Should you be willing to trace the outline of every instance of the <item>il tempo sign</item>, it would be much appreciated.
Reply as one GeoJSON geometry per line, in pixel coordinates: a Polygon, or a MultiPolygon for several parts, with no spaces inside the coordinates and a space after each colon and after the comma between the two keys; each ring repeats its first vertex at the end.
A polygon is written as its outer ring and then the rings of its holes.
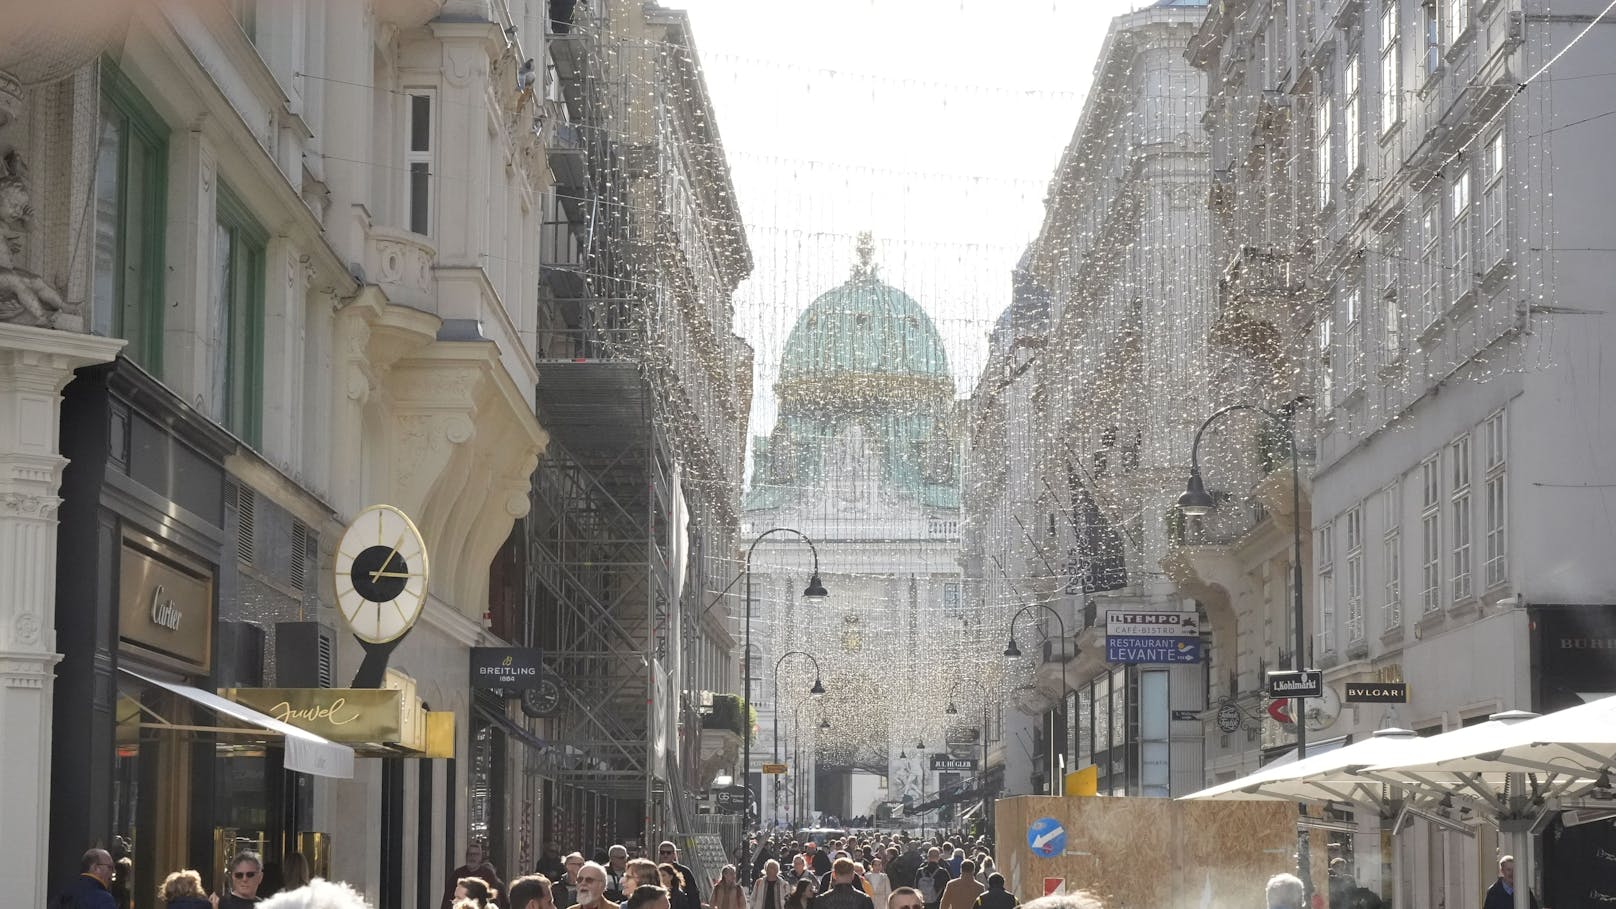
{"type": "Polygon", "coordinates": [[[1108,663],[1125,664],[1200,663],[1201,659],[1201,646],[1198,614],[1191,612],[1138,612],[1123,610],[1108,610],[1106,616],[1106,658],[1108,663]]]}

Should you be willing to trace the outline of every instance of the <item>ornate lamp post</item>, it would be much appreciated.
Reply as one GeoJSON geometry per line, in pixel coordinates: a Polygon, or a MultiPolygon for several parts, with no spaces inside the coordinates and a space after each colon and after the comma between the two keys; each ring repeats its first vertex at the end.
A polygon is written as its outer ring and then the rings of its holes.
{"type": "Polygon", "coordinates": [[[1046,604],[1040,603],[1032,603],[1022,607],[1013,615],[1010,625],[1010,636],[1006,649],[1002,652],[1006,658],[1013,659],[1021,657],[1022,653],[1014,637],[1015,625],[1017,621],[1023,614],[1032,609],[1039,608],[1047,612],[1055,618],[1060,630],[1059,639],[1062,643],[1062,657],[1064,657],[1064,644],[1066,637],[1064,626],[1064,620],[1058,612],[1046,604]]]}
{"type": "MultiPolygon", "coordinates": [[[[779,763],[779,684],[778,675],[780,667],[786,659],[794,655],[806,657],[813,663],[816,675],[809,694],[815,697],[822,696],[826,690],[822,683],[820,666],[813,654],[800,650],[786,651],[777,661],[773,679],[772,714],[773,720],[772,758],[775,763],[779,763]]],[[[778,823],[781,778],[777,775],[773,785],[774,795],[771,822],[778,823]]]]}

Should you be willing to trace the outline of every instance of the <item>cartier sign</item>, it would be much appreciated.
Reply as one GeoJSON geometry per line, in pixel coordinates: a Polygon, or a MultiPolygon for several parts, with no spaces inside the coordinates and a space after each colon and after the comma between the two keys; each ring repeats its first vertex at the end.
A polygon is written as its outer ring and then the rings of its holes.
{"type": "Polygon", "coordinates": [[[130,536],[124,540],[120,557],[119,586],[119,636],[126,642],[164,654],[203,669],[209,668],[213,610],[211,572],[169,554],[168,547],[144,537],[130,536]]]}

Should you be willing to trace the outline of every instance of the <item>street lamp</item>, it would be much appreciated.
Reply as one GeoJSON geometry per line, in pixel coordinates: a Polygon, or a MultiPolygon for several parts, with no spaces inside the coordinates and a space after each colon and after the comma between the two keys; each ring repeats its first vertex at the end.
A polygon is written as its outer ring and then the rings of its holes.
{"type": "MultiPolygon", "coordinates": [[[[827,598],[830,594],[821,581],[817,548],[807,535],[793,528],[775,527],[761,532],[749,546],[744,559],[742,572],[725,587],[703,611],[709,610],[718,603],[733,585],[743,577],[746,579],[745,591],[743,681],[741,712],[743,731],[743,759],[740,776],[749,794],[747,812],[750,813],[750,749],[752,736],[749,723],[752,656],[750,635],[752,614],[751,559],[756,548],[766,537],[778,533],[794,534],[809,546],[813,556],[813,570],[808,584],[803,593],[803,598],[817,600],[827,598]]],[[[812,693],[823,693],[823,687],[816,682],[817,691],[812,693]]]]}
{"type": "MultiPolygon", "coordinates": [[[[811,654],[802,650],[792,650],[782,654],[777,661],[773,679],[773,762],[779,763],[779,670],[784,661],[791,656],[802,656],[808,658],[814,665],[816,676],[809,693],[816,698],[823,695],[826,691],[821,680],[821,670],[816,658],[811,654]]],[[[772,818],[770,823],[777,822],[779,815],[780,780],[777,775],[775,780],[772,818]]],[[[817,570],[814,579],[817,581],[817,570]]]]}
{"type": "Polygon", "coordinates": [[[1060,631],[1059,638],[1062,643],[1062,659],[1065,655],[1064,651],[1066,636],[1064,625],[1064,620],[1058,612],[1046,604],[1040,603],[1032,603],[1024,606],[1013,615],[1010,625],[1010,635],[1008,643],[1003,653],[1006,658],[1013,659],[1021,657],[1022,653],[1015,639],[1014,633],[1016,621],[1026,612],[1035,608],[1040,608],[1056,618],[1060,631]]]}
{"type": "Polygon", "coordinates": [[[985,782],[988,762],[988,742],[987,738],[989,719],[989,697],[987,687],[977,679],[968,677],[956,681],[949,690],[950,699],[944,714],[952,716],[958,715],[958,710],[953,700],[953,694],[963,684],[968,683],[977,687],[982,695],[981,760],[977,773],[977,784],[981,792],[981,801],[982,823],[985,829],[988,822],[988,796],[985,782]]]}
{"type": "MultiPolygon", "coordinates": [[[[1253,412],[1266,418],[1286,434],[1292,463],[1293,529],[1293,573],[1294,669],[1302,670],[1306,644],[1302,562],[1300,470],[1294,422],[1294,405],[1285,416],[1254,404],[1237,403],[1215,410],[1197,429],[1192,444],[1190,473],[1185,492],[1178,498],[1178,508],[1186,516],[1204,516],[1216,509],[1216,501],[1205,488],[1198,460],[1198,449],[1204,433],[1211,424],[1228,413],[1239,410],[1253,412]]],[[[1299,697],[1294,700],[1293,713],[1297,728],[1297,760],[1305,759],[1307,751],[1305,700],[1299,697]]],[[[1310,897],[1312,890],[1310,875],[1306,873],[1309,849],[1304,836],[1299,851],[1299,872],[1310,897]]]]}

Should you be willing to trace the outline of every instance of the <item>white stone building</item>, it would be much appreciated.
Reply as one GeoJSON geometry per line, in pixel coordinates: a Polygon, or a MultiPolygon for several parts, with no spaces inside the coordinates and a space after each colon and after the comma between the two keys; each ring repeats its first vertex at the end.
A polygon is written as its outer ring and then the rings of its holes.
{"type": "Polygon", "coordinates": [[[1211,179],[1208,146],[1199,124],[1206,104],[1205,79],[1184,59],[1183,48],[1206,13],[1206,3],[1168,0],[1114,19],[1096,65],[1094,88],[1053,178],[1043,223],[1026,262],[1029,277],[1049,292],[1050,337],[1035,361],[1038,486],[1018,522],[1034,558],[1018,565],[1030,577],[1018,607],[1043,604],[1061,615],[1030,608],[1014,630],[1023,645],[1044,636],[1056,643],[1035,674],[1056,703],[1039,730],[1040,777],[1052,788],[1065,773],[1094,764],[1102,793],[1167,796],[1194,790],[1202,778],[1201,724],[1171,717],[1204,707],[1204,668],[1198,665],[1108,665],[1105,658],[1105,610],[1194,611],[1194,603],[1177,590],[1159,566],[1172,547],[1177,523],[1173,507],[1187,474],[1191,437],[1211,406],[1204,392],[1213,301],[1209,222],[1204,203],[1211,179]]]}

